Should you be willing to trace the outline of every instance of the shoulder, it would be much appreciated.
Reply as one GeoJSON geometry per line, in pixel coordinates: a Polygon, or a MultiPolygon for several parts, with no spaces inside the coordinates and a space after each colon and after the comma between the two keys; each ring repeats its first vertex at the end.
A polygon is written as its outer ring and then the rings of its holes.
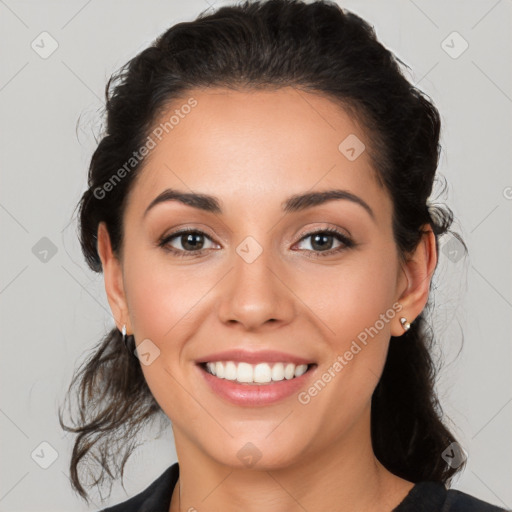
{"type": "Polygon", "coordinates": [[[506,510],[497,506],[481,500],[471,495],[461,491],[453,489],[446,489],[441,482],[423,481],[415,484],[403,501],[395,508],[393,512],[506,512],[506,510]]]}
{"type": "Polygon", "coordinates": [[[451,489],[446,492],[446,498],[442,512],[503,512],[507,510],[505,509],[481,500],[469,494],[458,490],[451,489]]]}
{"type": "Polygon", "coordinates": [[[165,470],[162,474],[145,489],[133,497],[123,502],[99,511],[102,512],[168,512],[173,491],[179,476],[179,464],[176,462],[165,470]]]}

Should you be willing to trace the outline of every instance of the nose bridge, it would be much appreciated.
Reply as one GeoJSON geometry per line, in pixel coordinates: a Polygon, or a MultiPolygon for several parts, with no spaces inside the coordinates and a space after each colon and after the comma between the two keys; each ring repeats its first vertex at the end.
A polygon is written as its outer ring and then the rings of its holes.
{"type": "Polygon", "coordinates": [[[270,320],[279,321],[289,321],[293,310],[292,295],[283,283],[283,278],[279,276],[279,258],[273,252],[271,237],[272,232],[246,236],[234,249],[232,260],[233,267],[222,291],[219,313],[221,320],[225,322],[239,322],[249,329],[254,329],[270,320]]]}

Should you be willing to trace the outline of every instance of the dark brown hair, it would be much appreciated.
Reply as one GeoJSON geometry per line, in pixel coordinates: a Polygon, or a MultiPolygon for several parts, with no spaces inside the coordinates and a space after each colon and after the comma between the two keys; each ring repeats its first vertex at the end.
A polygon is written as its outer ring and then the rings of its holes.
{"type": "MultiPolygon", "coordinates": [[[[202,12],[195,21],[178,23],[170,28],[111,77],[106,88],[106,128],[89,165],[88,186],[79,203],[80,241],[85,258],[92,271],[103,271],[97,249],[98,223],[106,222],[115,255],[122,257],[124,205],[142,164],[137,165],[102,198],[98,192],[145,141],[159,115],[169,104],[197,87],[227,87],[233,89],[291,87],[329,97],[357,117],[372,135],[370,152],[379,181],[393,199],[393,234],[402,260],[417,246],[428,225],[437,239],[448,231],[454,217],[449,207],[426,207],[432,191],[440,154],[440,116],[432,101],[406,79],[400,68],[401,61],[378,41],[372,27],[361,18],[329,1],[270,0],[223,7],[212,13],[202,12]]],[[[434,339],[423,312],[401,338],[391,337],[385,369],[372,397],[371,435],[375,455],[389,471],[412,482],[428,480],[447,483],[463,466],[452,468],[442,457],[442,452],[456,439],[442,422],[442,412],[434,390],[437,369],[429,352],[434,339]]],[[[61,427],[76,434],[70,467],[72,486],[87,501],[87,494],[81,482],[78,467],[90,455],[101,471],[94,483],[116,478],[132,451],[137,434],[151,419],[163,414],[146,383],[138,360],[124,349],[121,333],[115,327],[103,338],[87,361],[76,371],[68,391],[70,397],[75,386],[78,403],[74,427],[64,425],[59,411],[61,427]]]]}

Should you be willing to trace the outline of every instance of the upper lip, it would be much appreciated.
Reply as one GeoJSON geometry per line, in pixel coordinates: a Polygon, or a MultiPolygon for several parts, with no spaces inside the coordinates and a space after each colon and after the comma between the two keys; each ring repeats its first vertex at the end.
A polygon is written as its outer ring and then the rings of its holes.
{"type": "Polygon", "coordinates": [[[225,351],[213,353],[202,357],[195,362],[199,364],[209,362],[223,361],[246,362],[252,364],[267,362],[282,362],[286,363],[290,362],[296,365],[305,364],[313,364],[313,361],[291,354],[283,352],[271,350],[253,351],[248,351],[244,349],[233,349],[225,351]]]}

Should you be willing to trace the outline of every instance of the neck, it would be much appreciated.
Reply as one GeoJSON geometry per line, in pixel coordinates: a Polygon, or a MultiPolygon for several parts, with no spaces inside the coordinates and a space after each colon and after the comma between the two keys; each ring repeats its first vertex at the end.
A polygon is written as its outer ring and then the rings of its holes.
{"type": "Polygon", "coordinates": [[[414,484],[392,474],[376,459],[371,445],[369,412],[362,421],[366,428],[362,429],[360,425],[354,425],[351,431],[323,450],[315,450],[296,458],[294,462],[276,469],[236,468],[219,463],[206,454],[173,426],[180,469],[180,476],[173,493],[169,512],[179,512],[198,510],[221,510],[228,512],[242,510],[249,512],[264,510],[271,512],[315,510],[351,511],[363,512],[377,510],[390,511],[399,504],[414,484]]]}

